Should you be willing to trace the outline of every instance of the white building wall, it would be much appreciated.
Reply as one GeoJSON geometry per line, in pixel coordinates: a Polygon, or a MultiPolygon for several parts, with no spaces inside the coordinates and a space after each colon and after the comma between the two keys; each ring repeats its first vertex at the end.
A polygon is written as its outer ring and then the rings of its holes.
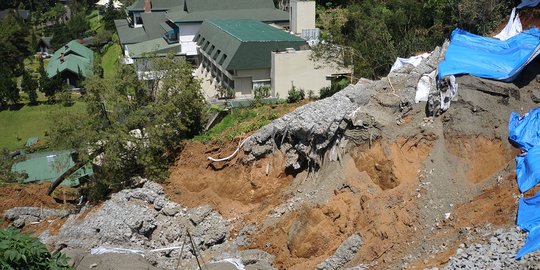
{"type": "Polygon", "coordinates": [[[180,40],[182,50],[181,53],[188,55],[197,55],[197,48],[196,44],[193,40],[196,34],[199,30],[202,24],[198,23],[196,24],[178,24],[179,30],[179,42],[180,40]]]}
{"type": "Polygon", "coordinates": [[[290,6],[291,5],[289,13],[290,15],[290,29],[293,33],[297,34],[301,34],[303,29],[315,29],[315,8],[316,4],[315,1],[309,1],[291,0],[290,6]]]}
{"type": "Polygon", "coordinates": [[[316,62],[310,59],[311,50],[303,50],[301,51],[279,52],[273,52],[271,57],[272,65],[271,71],[272,93],[274,97],[287,98],[289,90],[294,86],[298,89],[303,89],[306,93],[311,90],[318,96],[320,89],[331,85],[331,81],[327,77],[333,74],[344,74],[352,72],[350,68],[341,68],[329,63],[323,63],[321,60],[316,62]]]}

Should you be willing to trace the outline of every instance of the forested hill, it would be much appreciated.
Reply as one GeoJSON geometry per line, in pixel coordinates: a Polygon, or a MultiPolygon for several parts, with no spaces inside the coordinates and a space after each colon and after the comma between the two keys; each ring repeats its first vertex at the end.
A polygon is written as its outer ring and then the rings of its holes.
{"type": "Polygon", "coordinates": [[[364,0],[317,0],[317,24],[323,31],[322,35],[324,40],[344,46],[347,50],[347,59],[353,63],[356,75],[371,78],[376,78],[387,74],[396,57],[408,57],[420,52],[431,51],[435,47],[441,45],[453,29],[458,27],[477,34],[484,35],[492,32],[498,24],[510,14],[511,9],[517,5],[519,1],[504,0],[364,0]]]}

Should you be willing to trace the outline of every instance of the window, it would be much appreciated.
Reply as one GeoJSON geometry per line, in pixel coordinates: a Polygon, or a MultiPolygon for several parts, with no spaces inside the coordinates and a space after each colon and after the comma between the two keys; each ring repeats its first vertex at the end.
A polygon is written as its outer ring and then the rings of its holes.
{"type": "Polygon", "coordinates": [[[198,34],[195,39],[196,40],[194,40],[197,44],[200,38],[200,34],[198,34]]]}
{"type": "Polygon", "coordinates": [[[224,55],[222,56],[220,62],[219,60],[219,65],[222,65],[226,59],[227,57],[227,55],[226,54],[222,54],[224,55]]]}
{"type": "Polygon", "coordinates": [[[213,44],[208,52],[208,55],[211,56],[213,51],[214,51],[215,47],[213,44]]]}
{"type": "Polygon", "coordinates": [[[209,43],[207,40],[203,47],[203,50],[206,50],[209,44],[209,43]]]}
{"type": "Polygon", "coordinates": [[[213,57],[214,60],[217,60],[217,57],[221,54],[221,50],[218,49],[216,53],[213,57]]]}

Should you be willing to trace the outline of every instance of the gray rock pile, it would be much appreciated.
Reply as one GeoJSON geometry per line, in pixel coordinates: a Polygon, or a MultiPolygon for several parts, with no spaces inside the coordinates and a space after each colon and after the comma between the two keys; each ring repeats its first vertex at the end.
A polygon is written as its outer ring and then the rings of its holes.
{"type": "Polygon", "coordinates": [[[4,215],[5,219],[13,222],[12,225],[17,228],[21,228],[27,225],[49,219],[64,218],[70,214],[68,210],[55,209],[51,209],[35,207],[16,207],[6,211],[4,215]]]}
{"type": "Polygon", "coordinates": [[[343,269],[345,265],[353,259],[363,243],[361,238],[358,234],[354,234],[345,240],[331,257],[330,257],[316,266],[316,270],[324,270],[343,269]]]}
{"type": "Polygon", "coordinates": [[[518,251],[524,243],[525,235],[517,227],[507,230],[499,229],[493,232],[487,243],[483,244],[461,244],[457,250],[455,256],[451,257],[449,263],[444,269],[540,269],[540,255],[537,253],[532,253],[525,256],[520,260],[515,260],[514,258],[518,251]]]}
{"type": "Polygon", "coordinates": [[[350,85],[341,91],[330,97],[305,105],[265,126],[256,133],[252,137],[243,147],[246,155],[245,161],[250,161],[261,158],[277,150],[283,152],[286,157],[285,168],[294,170],[317,169],[323,163],[326,154],[345,139],[353,139],[357,144],[377,139],[380,135],[382,127],[390,123],[395,123],[411,110],[416,92],[416,87],[421,76],[434,70],[442,57],[443,53],[441,48],[436,48],[432,54],[417,67],[407,66],[389,74],[386,78],[376,81],[362,81],[355,85],[350,85]]]}
{"type": "Polygon", "coordinates": [[[187,209],[165,198],[163,188],[158,184],[151,182],[146,182],[142,188],[121,191],[113,195],[97,211],[90,211],[85,218],[82,214],[70,216],[56,237],[49,238],[49,243],[57,246],[64,245],[69,249],[76,249],[89,250],[96,247],[118,247],[143,251],[147,259],[158,267],[167,268],[174,268],[180,256],[180,249],[151,252],[155,249],[174,247],[181,247],[185,241],[186,245],[181,258],[194,262],[193,252],[185,231],[189,230],[196,247],[201,252],[220,245],[226,241],[229,235],[229,222],[214,210],[209,207],[201,207],[193,209],[187,209]]]}

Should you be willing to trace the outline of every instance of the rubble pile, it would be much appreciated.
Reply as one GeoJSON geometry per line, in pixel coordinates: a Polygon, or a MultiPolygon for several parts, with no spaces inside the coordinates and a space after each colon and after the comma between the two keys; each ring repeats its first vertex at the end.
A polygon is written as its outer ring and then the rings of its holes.
{"type": "MultiPolygon", "coordinates": [[[[93,248],[102,247],[109,248],[114,247],[136,251],[143,254],[154,265],[161,268],[172,269],[177,265],[180,257],[181,247],[184,246],[181,261],[186,261],[185,268],[196,267],[194,253],[201,252],[228,249],[236,251],[233,242],[229,243],[229,222],[214,210],[207,206],[190,209],[184,207],[167,199],[161,186],[153,182],[146,182],[142,188],[124,190],[114,194],[104,204],[94,211],[87,209],[79,214],[70,216],[64,225],[56,236],[50,236],[45,240],[50,244],[67,249],[88,251],[93,248]],[[196,250],[191,247],[190,240],[193,240],[196,250]],[[186,236],[188,231],[191,235],[191,239],[186,236]],[[156,249],[167,249],[162,251],[156,251],[156,249]]],[[[231,252],[230,256],[240,256],[244,255],[248,258],[246,263],[270,265],[272,261],[266,262],[260,262],[251,254],[246,254],[231,252]]],[[[261,258],[268,259],[273,259],[262,254],[261,258]]]]}

